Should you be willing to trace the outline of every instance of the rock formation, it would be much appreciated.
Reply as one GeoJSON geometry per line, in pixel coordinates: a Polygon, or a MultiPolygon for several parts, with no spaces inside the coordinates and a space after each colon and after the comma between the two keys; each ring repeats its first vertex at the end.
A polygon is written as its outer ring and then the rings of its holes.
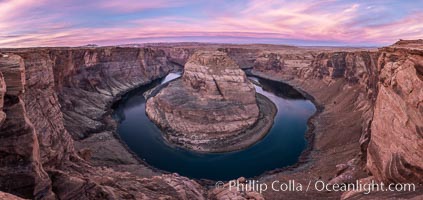
{"type": "Polygon", "coordinates": [[[42,163],[39,152],[40,150],[37,135],[37,131],[31,121],[29,120],[24,101],[25,85],[25,71],[23,59],[16,55],[0,54],[0,70],[4,77],[4,82],[1,84],[6,84],[6,93],[4,100],[3,110],[6,117],[0,128],[0,189],[16,194],[19,194],[25,197],[44,198],[48,199],[53,197],[50,184],[50,180],[47,174],[42,167],[42,163]]]}
{"type": "Polygon", "coordinates": [[[0,199],[11,200],[25,200],[21,198],[14,195],[8,193],[0,192],[0,199]]]}
{"type": "MultiPolygon", "coordinates": [[[[262,125],[263,121],[260,123],[256,123],[260,116],[258,102],[265,103],[264,97],[260,96],[260,100],[256,100],[256,95],[254,87],[247,78],[243,71],[239,68],[237,64],[224,53],[219,51],[198,51],[191,56],[185,65],[184,72],[181,80],[177,80],[171,83],[160,91],[156,96],[149,98],[146,104],[146,113],[153,121],[166,131],[165,137],[171,143],[199,151],[224,151],[235,150],[250,145],[255,142],[254,139],[260,139],[267,129],[253,134],[251,130],[259,130],[252,125],[262,125]],[[255,138],[247,140],[247,136],[255,138]],[[254,137],[255,134],[261,135],[259,137],[254,137]]],[[[266,122],[272,122],[272,119],[266,122]]]]}
{"type": "MultiPolygon", "coordinates": [[[[240,199],[244,200],[245,199],[260,200],[264,200],[264,198],[262,194],[261,195],[259,191],[252,189],[250,189],[245,191],[234,189],[230,189],[229,182],[219,187],[212,189],[208,194],[208,199],[223,199],[221,200],[228,199],[240,199]]],[[[232,180],[232,181],[236,181],[241,184],[240,185],[246,182],[246,179],[243,177],[241,177],[236,180],[232,180]]],[[[244,186],[247,185],[246,183],[244,186]]]]}
{"type": "Polygon", "coordinates": [[[165,58],[159,59],[165,52],[148,49],[118,48],[78,49],[61,48],[57,49],[26,49],[0,54],[0,68],[2,88],[6,85],[6,94],[0,93],[4,104],[1,111],[5,113],[6,118],[0,128],[0,190],[26,198],[45,199],[137,199],[147,198],[156,199],[163,198],[202,199],[204,190],[195,182],[178,175],[150,175],[142,178],[129,172],[118,172],[121,170],[134,168],[139,162],[122,147],[118,148],[134,160],[133,164],[125,163],[111,166],[117,170],[105,167],[96,168],[80,158],[78,152],[74,150],[74,138],[78,140],[90,131],[95,131],[115,125],[110,120],[104,117],[110,102],[122,92],[163,76],[173,67],[165,58]],[[137,187],[137,191],[133,191],[130,187],[137,187]]]}
{"type": "MultiPolygon", "coordinates": [[[[299,163],[308,163],[300,167],[270,172],[257,178],[262,183],[270,184],[274,180],[284,181],[291,180],[307,185],[310,180],[325,180],[335,183],[343,183],[361,179],[365,182],[374,179],[388,183],[397,182],[422,182],[422,92],[422,41],[415,41],[401,41],[392,46],[378,50],[335,48],[304,48],[251,45],[173,45],[136,48],[104,47],[98,48],[58,48],[0,49],[0,192],[0,198],[16,198],[9,193],[25,198],[54,199],[206,199],[233,198],[300,199],[335,199],[352,197],[368,199],[401,198],[423,198],[422,186],[417,185],[415,192],[382,192],[363,194],[309,191],[305,193],[267,191],[262,194],[248,194],[212,188],[176,174],[167,174],[151,169],[131,155],[114,135],[116,125],[109,115],[111,103],[127,91],[164,76],[175,67],[183,66],[197,49],[222,50],[243,68],[252,68],[251,73],[269,79],[286,82],[312,96],[320,112],[309,121],[310,129],[307,135],[311,149],[300,158],[299,163]]],[[[179,81],[184,88],[190,82],[179,81]]],[[[260,109],[260,98],[256,98],[260,109]]]]}
{"type": "Polygon", "coordinates": [[[378,92],[371,128],[371,139],[367,151],[367,167],[377,180],[387,182],[403,182],[407,183],[411,182],[420,183],[423,179],[423,88],[423,42],[413,42],[409,45],[403,41],[401,41],[390,47],[386,47],[381,49],[382,56],[379,58],[378,69],[380,71],[378,87],[378,92]]]}
{"type": "Polygon", "coordinates": [[[0,127],[4,121],[6,117],[5,113],[3,111],[4,98],[6,91],[6,87],[3,74],[0,71],[0,127]]]}

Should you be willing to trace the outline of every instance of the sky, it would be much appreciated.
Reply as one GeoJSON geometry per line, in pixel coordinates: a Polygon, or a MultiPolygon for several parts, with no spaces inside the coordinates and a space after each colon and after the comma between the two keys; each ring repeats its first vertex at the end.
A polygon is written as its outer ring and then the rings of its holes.
{"type": "Polygon", "coordinates": [[[110,1],[106,0],[0,0],[0,47],[68,46],[78,46],[90,44],[105,45],[110,45],[158,42],[201,42],[224,43],[260,43],[323,46],[380,46],[392,44],[400,39],[416,39],[423,38],[423,0],[322,0],[318,1],[268,0],[117,0],[110,1]]]}

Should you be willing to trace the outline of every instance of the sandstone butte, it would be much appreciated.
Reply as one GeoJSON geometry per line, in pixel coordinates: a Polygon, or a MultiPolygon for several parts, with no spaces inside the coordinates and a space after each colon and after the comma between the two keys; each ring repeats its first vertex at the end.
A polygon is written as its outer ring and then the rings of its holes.
{"type": "Polygon", "coordinates": [[[221,51],[206,51],[202,50],[195,53],[190,57],[185,65],[183,75],[181,79],[171,82],[156,95],[148,99],[146,106],[146,112],[150,119],[165,131],[165,137],[169,143],[197,151],[212,152],[219,152],[235,150],[247,147],[263,137],[271,126],[276,109],[272,102],[262,95],[256,94],[254,86],[248,79],[237,63],[221,51]]]}
{"type": "Polygon", "coordinates": [[[275,45],[245,45],[181,43],[176,44],[147,45],[140,48],[106,47],[0,49],[0,197],[14,199],[24,198],[31,199],[261,199],[372,199],[423,198],[421,182],[423,178],[423,93],[423,40],[402,40],[393,45],[377,49],[339,48],[310,48],[275,45]],[[215,190],[211,184],[178,175],[155,170],[133,156],[115,136],[116,124],[110,116],[111,106],[125,92],[163,77],[172,70],[183,67],[191,55],[198,50],[217,50],[225,53],[241,67],[260,77],[285,82],[308,94],[319,108],[318,114],[309,121],[310,132],[306,135],[311,148],[303,154],[298,164],[288,169],[276,170],[255,178],[261,182],[269,184],[275,180],[284,181],[293,180],[306,186],[310,180],[324,180],[333,183],[349,183],[358,180],[365,182],[373,180],[389,183],[416,183],[416,191],[390,192],[372,192],[366,195],[359,192],[320,192],[313,190],[307,192],[274,192],[269,190],[262,193],[229,191],[227,187],[215,190]]]}

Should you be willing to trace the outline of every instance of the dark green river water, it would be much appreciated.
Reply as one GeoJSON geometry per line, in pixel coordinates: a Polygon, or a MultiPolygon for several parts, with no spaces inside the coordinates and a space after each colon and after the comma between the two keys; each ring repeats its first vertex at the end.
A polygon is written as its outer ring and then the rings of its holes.
{"type": "Polygon", "coordinates": [[[115,107],[114,117],[119,123],[117,131],[121,138],[129,147],[134,152],[142,159],[152,166],[156,168],[170,172],[175,172],[184,176],[201,179],[202,178],[214,180],[227,180],[243,176],[247,178],[259,175],[266,171],[288,166],[296,163],[300,155],[307,145],[304,135],[307,129],[307,121],[314,113],[316,109],[312,102],[306,99],[298,92],[285,84],[253,77],[248,77],[259,83],[260,87],[256,85],[256,91],[264,95],[276,104],[278,111],[274,120],[274,124],[269,133],[263,139],[247,149],[226,153],[198,153],[169,146],[164,141],[158,128],[148,118],[145,113],[145,99],[142,94],[147,90],[158,84],[162,84],[180,76],[180,74],[172,73],[165,78],[133,91],[127,94],[115,107]]]}

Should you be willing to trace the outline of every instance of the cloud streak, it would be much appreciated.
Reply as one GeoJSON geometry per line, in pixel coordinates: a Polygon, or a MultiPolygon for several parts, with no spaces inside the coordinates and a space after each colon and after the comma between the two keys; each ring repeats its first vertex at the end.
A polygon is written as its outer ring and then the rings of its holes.
{"type": "Polygon", "coordinates": [[[294,44],[349,45],[384,45],[392,43],[399,39],[410,39],[423,38],[423,2],[367,1],[336,1],[332,0],[316,1],[291,1],[269,0],[226,1],[218,0],[213,2],[200,0],[194,1],[167,0],[141,1],[132,0],[112,1],[105,1],[95,0],[86,2],[81,0],[70,1],[44,0],[35,1],[29,0],[2,0],[0,4],[0,47],[53,46],[76,46],[94,43],[101,45],[109,45],[126,43],[168,41],[201,41],[247,43],[261,42],[282,43],[290,42],[294,44]]]}

